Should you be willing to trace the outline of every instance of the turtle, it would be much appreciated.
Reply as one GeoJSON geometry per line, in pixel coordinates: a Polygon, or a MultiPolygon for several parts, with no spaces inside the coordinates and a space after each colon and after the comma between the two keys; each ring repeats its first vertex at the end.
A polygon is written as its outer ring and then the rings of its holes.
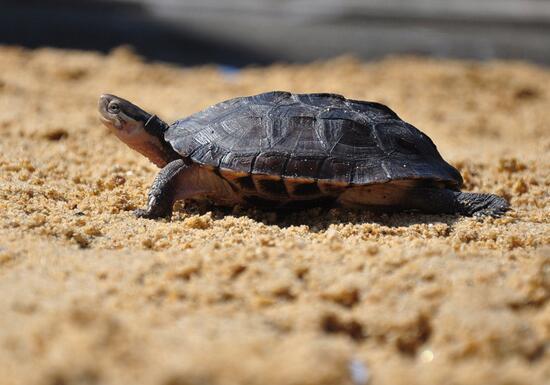
{"type": "Polygon", "coordinates": [[[101,121],[122,141],[148,158],[161,169],[149,190],[147,208],[135,210],[136,216],[149,219],[171,217],[174,203],[178,200],[206,201],[219,206],[254,206],[277,210],[291,210],[325,204],[385,211],[417,211],[436,214],[453,214],[469,216],[502,216],[509,208],[508,202],[500,196],[482,193],[461,192],[463,180],[459,171],[444,160],[431,139],[412,125],[402,120],[393,110],[381,103],[348,99],[341,95],[329,93],[298,94],[282,91],[273,91],[224,101],[169,124],[121,97],[110,94],[101,95],[98,102],[101,121]]]}

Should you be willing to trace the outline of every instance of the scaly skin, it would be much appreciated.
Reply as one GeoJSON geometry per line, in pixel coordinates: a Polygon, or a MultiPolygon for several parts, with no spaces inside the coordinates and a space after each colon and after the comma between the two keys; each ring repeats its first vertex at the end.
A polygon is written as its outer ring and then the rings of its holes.
{"type": "Polygon", "coordinates": [[[121,98],[109,94],[105,94],[100,97],[98,105],[101,120],[107,127],[111,129],[118,138],[133,149],[139,152],[151,160],[156,165],[161,168],[173,160],[181,158],[164,139],[164,132],[168,129],[168,125],[155,115],[151,115],[135,105],[121,98]]]}
{"type": "Polygon", "coordinates": [[[172,210],[174,203],[175,192],[176,186],[174,186],[178,174],[190,166],[182,159],[177,159],[166,165],[159,173],[156,177],[152,185],[148,194],[148,202],[147,209],[137,209],[134,213],[137,217],[150,219],[163,218],[170,218],[172,214],[172,210]]]}
{"type": "Polygon", "coordinates": [[[499,217],[506,213],[510,208],[508,202],[503,198],[499,196],[491,194],[486,194],[462,192],[455,192],[456,201],[455,204],[457,213],[469,216],[483,216],[485,215],[493,217],[499,217]]]}
{"type": "Polygon", "coordinates": [[[406,200],[403,204],[402,208],[407,209],[416,209],[424,212],[438,214],[436,213],[457,214],[468,216],[485,216],[498,217],[504,214],[509,208],[509,204],[504,198],[491,194],[484,194],[463,192],[442,188],[419,187],[410,190],[406,200]]]}

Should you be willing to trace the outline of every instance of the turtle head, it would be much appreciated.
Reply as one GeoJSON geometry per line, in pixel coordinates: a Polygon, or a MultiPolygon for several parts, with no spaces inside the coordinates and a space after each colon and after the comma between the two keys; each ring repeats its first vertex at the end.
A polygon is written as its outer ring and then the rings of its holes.
{"type": "Polygon", "coordinates": [[[164,139],[164,132],[168,129],[168,125],[155,115],[151,115],[132,103],[122,98],[109,94],[103,94],[99,99],[98,106],[101,120],[103,124],[112,130],[116,136],[130,147],[146,156],[159,167],[163,167],[174,158],[175,154],[172,148],[164,139]]]}

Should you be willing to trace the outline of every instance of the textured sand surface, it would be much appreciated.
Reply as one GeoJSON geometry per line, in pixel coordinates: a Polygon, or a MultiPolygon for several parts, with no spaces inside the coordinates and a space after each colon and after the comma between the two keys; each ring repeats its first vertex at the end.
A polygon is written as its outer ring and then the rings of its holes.
{"type": "Polygon", "coordinates": [[[185,69],[145,63],[124,48],[105,56],[89,53],[0,47],[0,384],[158,384],[163,385],[208,384],[547,384],[550,377],[550,172],[550,70],[521,63],[477,63],[399,58],[368,64],[345,58],[303,66],[278,65],[249,69],[237,74],[223,74],[215,67],[185,69]],[[240,209],[226,211],[195,205],[179,205],[171,222],[135,219],[131,211],[145,204],[147,190],[157,170],[149,161],[126,147],[99,123],[96,109],[97,95],[108,91],[125,97],[170,121],[224,99],[273,89],[338,92],[350,97],[384,102],[432,138],[445,158],[462,171],[466,190],[496,193],[509,199],[514,210],[501,219],[476,219],[445,215],[391,214],[316,209],[285,215],[240,209]]]}

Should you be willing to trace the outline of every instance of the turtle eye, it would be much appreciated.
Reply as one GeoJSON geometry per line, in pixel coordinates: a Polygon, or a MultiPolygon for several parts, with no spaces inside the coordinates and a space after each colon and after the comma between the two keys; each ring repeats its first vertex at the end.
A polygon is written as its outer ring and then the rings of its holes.
{"type": "Polygon", "coordinates": [[[111,102],[108,107],[108,111],[112,113],[118,113],[120,111],[120,107],[118,103],[116,102],[111,102]]]}

